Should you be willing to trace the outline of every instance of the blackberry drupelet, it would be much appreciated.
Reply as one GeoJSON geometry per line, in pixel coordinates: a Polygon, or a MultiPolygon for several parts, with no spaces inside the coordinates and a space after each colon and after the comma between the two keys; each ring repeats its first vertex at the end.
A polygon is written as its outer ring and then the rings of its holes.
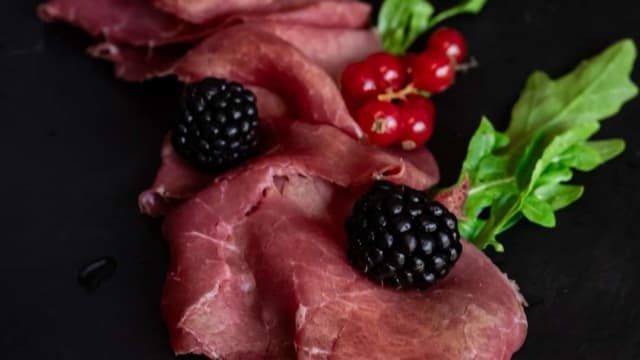
{"type": "Polygon", "coordinates": [[[357,201],[350,216],[346,222],[346,230],[348,238],[348,257],[352,265],[364,273],[371,279],[385,286],[397,288],[411,288],[426,289],[447,275],[460,256],[462,251],[456,217],[441,204],[430,199],[426,193],[403,186],[394,185],[388,182],[379,181],[374,183],[370,191],[357,201]]]}
{"type": "Polygon", "coordinates": [[[199,82],[187,85],[182,101],[183,114],[175,123],[172,130],[171,140],[174,148],[179,155],[201,170],[209,172],[218,172],[226,170],[242,162],[257,153],[258,147],[258,118],[255,95],[240,84],[215,78],[207,78],[199,82]]]}

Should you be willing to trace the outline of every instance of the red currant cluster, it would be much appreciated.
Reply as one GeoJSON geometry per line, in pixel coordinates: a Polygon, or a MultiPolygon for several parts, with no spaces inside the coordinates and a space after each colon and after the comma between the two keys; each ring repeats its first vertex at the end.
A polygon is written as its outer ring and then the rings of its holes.
{"type": "Polygon", "coordinates": [[[351,113],[355,118],[371,143],[386,146],[400,143],[404,149],[408,150],[424,145],[430,138],[434,131],[435,109],[428,95],[442,92],[450,87],[454,82],[457,65],[465,59],[467,50],[466,43],[463,37],[458,31],[448,28],[440,28],[432,34],[428,41],[427,49],[419,54],[409,54],[398,57],[388,53],[377,53],[360,62],[351,64],[343,71],[341,82],[343,95],[351,113]]]}

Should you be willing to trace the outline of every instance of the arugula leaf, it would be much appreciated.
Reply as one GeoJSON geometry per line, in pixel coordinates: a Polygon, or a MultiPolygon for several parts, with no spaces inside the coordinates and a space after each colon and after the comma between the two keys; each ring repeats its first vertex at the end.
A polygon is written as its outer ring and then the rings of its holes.
{"type": "Polygon", "coordinates": [[[469,13],[476,14],[482,9],[487,0],[465,0],[458,4],[437,14],[434,16],[435,9],[429,1],[425,0],[385,0],[381,7],[378,17],[378,30],[382,36],[384,50],[394,54],[403,54],[415,41],[420,35],[442,21],[454,16],[465,13],[469,13]]]}
{"type": "Polygon", "coordinates": [[[554,227],[556,222],[555,212],[578,200],[585,190],[582,186],[562,184],[572,179],[573,170],[590,171],[620,154],[625,148],[624,140],[618,139],[588,141],[600,128],[600,122],[618,112],[624,103],[637,95],[638,90],[630,78],[636,56],[636,48],[632,40],[622,40],[595,57],[580,64],[570,73],[556,80],[541,72],[532,74],[513,110],[510,124],[504,133],[497,131],[487,119],[483,118],[470,142],[466,159],[463,164],[460,179],[468,177],[471,184],[464,215],[460,222],[460,231],[464,237],[483,249],[490,245],[502,252],[503,246],[497,241],[496,236],[517,223],[523,217],[534,223],[547,227],[554,227]],[[490,209],[489,219],[480,219],[480,215],[490,209]]]}
{"type": "Polygon", "coordinates": [[[430,27],[432,27],[445,20],[454,16],[465,13],[476,14],[480,12],[484,6],[487,0],[466,0],[455,6],[449,9],[443,11],[434,17],[431,22],[430,27]]]}

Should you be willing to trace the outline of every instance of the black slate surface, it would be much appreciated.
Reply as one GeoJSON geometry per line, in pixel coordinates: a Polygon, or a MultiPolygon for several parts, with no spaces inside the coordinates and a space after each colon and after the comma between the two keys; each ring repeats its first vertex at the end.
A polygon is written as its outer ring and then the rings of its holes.
{"type": "MultiPolygon", "coordinates": [[[[135,196],[151,182],[159,162],[159,148],[181,87],[170,79],[139,85],[114,80],[110,65],[90,59],[82,53],[91,40],[79,31],[66,26],[41,24],[33,13],[38,0],[3,0],[0,4],[0,163],[1,235],[0,260],[0,320],[0,359],[173,359],[159,310],[159,297],[169,254],[159,233],[159,222],[138,215],[135,196]],[[81,266],[108,255],[118,262],[114,275],[90,293],[76,281],[81,266]]],[[[624,154],[595,172],[576,176],[575,182],[587,184],[584,198],[558,216],[558,226],[551,231],[523,223],[502,237],[507,253],[491,256],[518,283],[531,305],[527,310],[530,327],[527,342],[514,359],[640,359],[640,237],[637,232],[640,214],[640,99],[626,106],[616,118],[605,123],[599,137],[625,137],[629,146],[624,154]]],[[[459,78],[453,89],[434,99],[439,113],[437,135],[431,145],[442,166],[445,181],[454,179],[468,140],[483,113],[503,127],[528,74],[539,68],[557,76],[569,70],[581,59],[593,55],[616,40],[628,36],[640,41],[640,5],[633,1],[491,0],[481,16],[460,18],[448,23],[462,30],[482,67],[459,78]]]]}

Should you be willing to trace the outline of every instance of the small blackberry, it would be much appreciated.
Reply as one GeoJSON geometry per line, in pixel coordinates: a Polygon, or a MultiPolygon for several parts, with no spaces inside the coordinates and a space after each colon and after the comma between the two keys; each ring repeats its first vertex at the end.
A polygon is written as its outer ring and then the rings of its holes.
{"type": "Polygon", "coordinates": [[[386,286],[397,288],[413,288],[426,289],[442,278],[446,276],[461,255],[462,246],[457,228],[457,219],[441,204],[428,198],[426,193],[406,187],[380,181],[374,183],[370,191],[357,201],[350,216],[346,222],[346,230],[348,238],[348,257],[352,265],[364,273],[371,279],[386,286]]]}
{"type": "Polygon", "coordinates": [[[187,85],[182,101],[182,110],[183,114],[174,124],[171,137],[173,146],[177,153],[198,168],[208,172],[216,172],[223,171],[242,162],[256,153],[258,148],[258,118],[255,95],[240,84],[214,78],[207,78],[199,82],[187,85]]]}

